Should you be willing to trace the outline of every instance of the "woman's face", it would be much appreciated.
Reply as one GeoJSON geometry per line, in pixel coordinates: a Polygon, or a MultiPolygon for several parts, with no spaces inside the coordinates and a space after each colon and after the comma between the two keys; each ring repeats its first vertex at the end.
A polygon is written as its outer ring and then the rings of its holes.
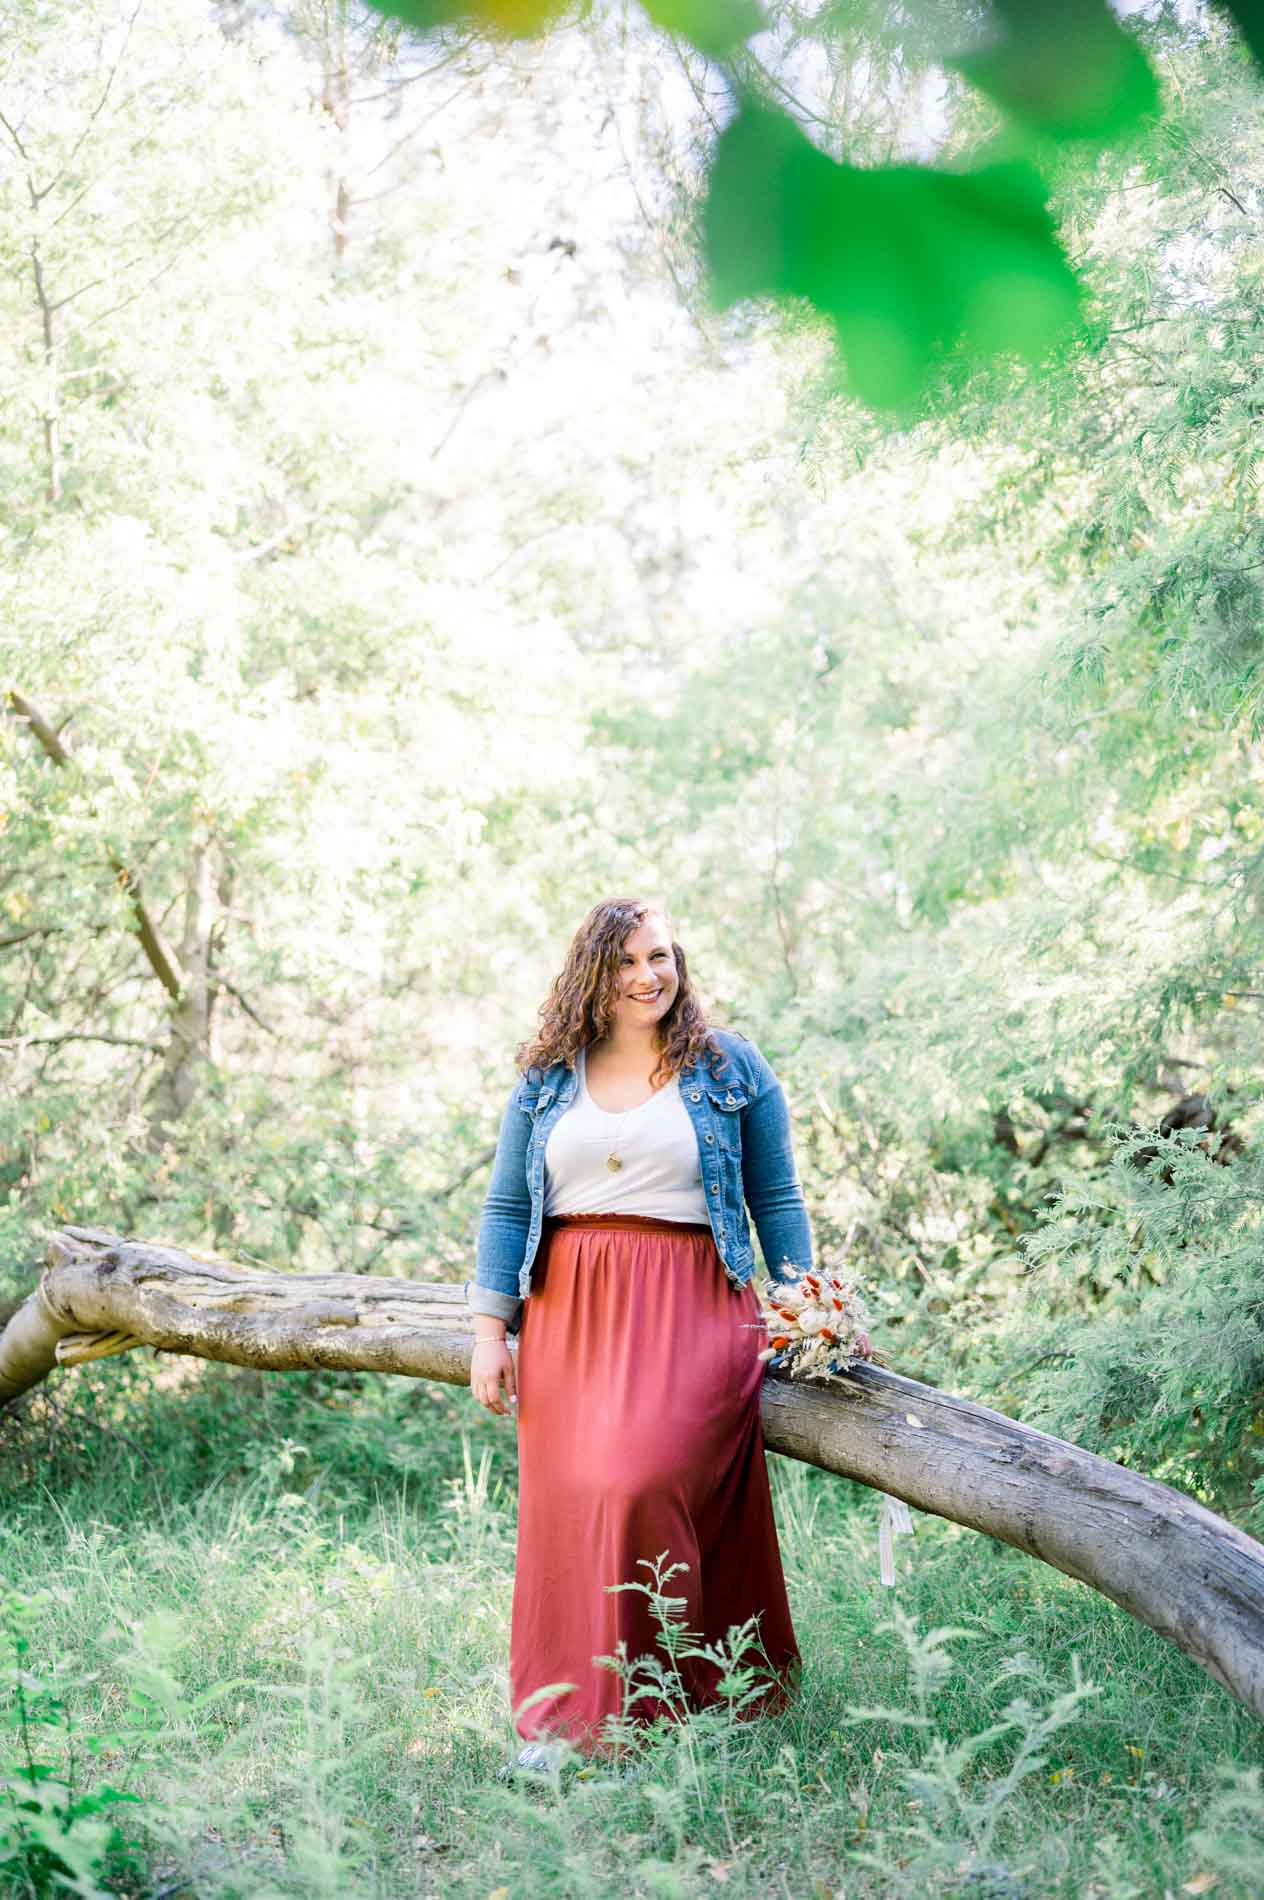
{"type": "Polygon", "coordinates": [[[629,934],[620,951],[616,971],[617,993],[614,1005],[614,1027],[652,1028],[669,1012],[677,995],[679,984],[669,930],[664,919],[651,913],[629,934]]]}

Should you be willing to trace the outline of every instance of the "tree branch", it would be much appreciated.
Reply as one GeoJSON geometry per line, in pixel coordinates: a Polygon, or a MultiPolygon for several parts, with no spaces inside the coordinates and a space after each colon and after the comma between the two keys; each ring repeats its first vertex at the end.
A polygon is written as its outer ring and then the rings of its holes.
{"type": "Polygon", "coordinates": [[[151,1040],[103,1033],[77,1031],[38,1036],[21,1035],[10,1037],[0,1037],[0,1047],[18,1049],[29,1046],[57,1046],[73,1042],[95,1042],[115,1046],[136,1048],[157,1054],[164,1053],[164,1045],[151,1040]]]}
{"type": "MultiPolygon", "coordinates": [[[[184,988],[184,976],[179,961],[143,897],[139,882],[119,859],[111,854],[108,861],[120,885],[128,893],[143,949],[154,974],[173,998],[179,998],[184,988]]],[[[72,755],[51,723],[26,696],[12,687],[7,695],[12,710],[30,726],[47,757],[63,768],[71,763],[72,755]]]]}

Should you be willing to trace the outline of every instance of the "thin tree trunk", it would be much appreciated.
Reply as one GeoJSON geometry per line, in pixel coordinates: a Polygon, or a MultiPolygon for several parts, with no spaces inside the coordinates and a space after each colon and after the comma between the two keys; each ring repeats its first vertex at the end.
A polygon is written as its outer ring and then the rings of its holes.
{"type": "Polygon", "coordinates": [[[169,1036],[161,1070],[148,1096],[149,1144],[156,1151],[164,1146],[171,1126],[181,1117],[197,1093],[203,1071],[213,1059],[213,1014],[216,991],[210,976],[211,937],[217,915],[211,845],[200,839],[191,850],[185,898],[184,930],[178,958],[185,981],[169,1013],[169,1036]]]}
{"type": "MultiPolygon", "coordinates": [[[[30,252],[34,284],[41,322],[44,375],[43,405],[40,418],[44,447],[46,475],[46,497],[51,505],[59,504],[62,494],[62,429],[56,309],[50,300],[45,280],[39,235],[32,237],[30,252]]],[[[32,185],[31,192],[36,217],[40,212],[40,205],[32,185]]]]}
{"type": "Polygon", "coordinates": [[[348,134],[350,118],[350,66],[347,39],[348,29],[346,0],[335,0],[331,18],[326,23],[326,36],[323,49],[324,81],[321,103],[336,128],[333,203],[330,216],[336,266],[342,263],[349,237],[350,192],[345,170],[349,161],[348,134]]]}
{"type": "MultiPolygon", "coordinates": [[[[1165,1636],[1251,1709],[1264,1717],[1264,1545],[1177,1490],[996,1412],[873,1364],[858,1362],[844,1382],[818,1386],[766,1377],[761,1402],[766,1447],[874,1487],[917,1508],[994,1536],[1086,1583],[1165,1636]]],[[[468,1383],[472,1317],[457,1286],[346,1275],[300,1276],[256,1271],[93,1229],[70,1227],[55,1235],[42,1282],[0,1333],[0,1406],[37,1384],[58,1364],[68,1366],[144,1343],[165,1350],[266,1370],[341,1368],[468,1383]]]]}

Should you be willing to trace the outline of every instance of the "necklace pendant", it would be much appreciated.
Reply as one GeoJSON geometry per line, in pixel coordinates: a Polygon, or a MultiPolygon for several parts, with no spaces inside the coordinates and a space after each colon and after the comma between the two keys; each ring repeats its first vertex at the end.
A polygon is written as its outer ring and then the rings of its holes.
{"type": "Polygon", "coordinates": [[[606,1164],[608,1169],[613,1172],[621,1170],[623,1164],[620,1158],[615,1154],[611,1153],[607,1158],[606,1164]]]}

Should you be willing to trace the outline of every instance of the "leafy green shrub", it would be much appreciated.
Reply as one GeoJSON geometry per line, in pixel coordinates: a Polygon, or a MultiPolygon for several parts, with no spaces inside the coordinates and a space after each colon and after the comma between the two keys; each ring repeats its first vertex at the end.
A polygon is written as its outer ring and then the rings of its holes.
{"type": "Polygon", "coordinates": [[[93,1678],[80,1672],[73,1657],[61,1657],[41,1668],[33,1666],[32,1636],[56,1594],[47,1588],[28,1595],[8,1589],[0,1599],[4,1639],[4,1670],[0,1696],[0,1878],[7,1893],[29,1900],[70,1892],[95,1900],[97,1896],[135,1891],[142,1869],[141,1847],[126,1826],[128,1804],[139,1804],[141,1797],[102,1778],[95,1770],[141,1743],[151,1731],[142,1711],[137,1724],[106,1734],[81,1732],[72,1714],[69,1697],[93,1678]]]}

